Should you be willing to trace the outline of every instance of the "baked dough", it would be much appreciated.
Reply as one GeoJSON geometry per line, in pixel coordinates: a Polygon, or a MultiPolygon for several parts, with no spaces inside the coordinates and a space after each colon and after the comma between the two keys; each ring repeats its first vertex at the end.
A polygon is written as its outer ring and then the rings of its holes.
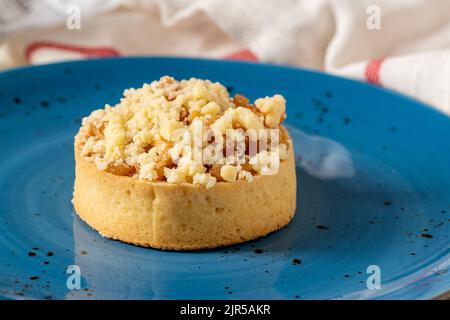
{"type": "Polygon", "coordinates": [[[106,237],[138,245],[170,250],[190,250],[211,248],[239,243],[264,236],[285,226],[293,218],[296,206],[296,177],[293,148],[289,143],[287,160],[281,161],[279,172],[274,175],[256,175],[252,182],[238,181],[233,183],[219,182],[213,188],[207,189],[202,186],[190,184],[170,184],[162,182],[152,182],[125,176],[119,176],[97,169],[94,163],[80,156],[79,147],[75,144],[76,174],[73,203],[77,214],[89,225],[106,237]]]}
{"type": "Polygon", "coordinates": [[[76,169],[73,203],[76,213],[89,225],[106,237],[138,245],[171,250],[191,250],[211,248],[239,243],[257,238],[279,229],[289,223],[295,213],[296,201],[296,180],[294,152],[292,142],[287,131],[281,124],[285,117],[285,99],[280,95],[256,99],[253,105],[242,94],[231,98],[224,85],[194,78],[180,81],[166,76],[139,89],[125,90],[125,97],[115,106],[93,111],[89,117],[84,118],[74,144],[76,169]],[[173,139],[175,132],[181,129],[194,134],[195,147],[204,152],[209,144],[221,147],[218,154],[226,156],[227,162],[197,162],[193,152],[185,148],[181,140],[173,139]],[[229,128],[246,149],[241,162],[237,161],[239,146],[235,145],[230,159],[228,153],[228,134],[229,128]],[[195,131],[198,124],[213,131],[213,136],[200,134],[197,141],[195,131]],[[280,130],[265,142],[261,140],[261,131],[268,130],[280,130]],[[274,155],[279,165],[277,172],[269,172],[273,167],[274,155]],[[257,141],[258,150],[247,147],[257,141]]]}

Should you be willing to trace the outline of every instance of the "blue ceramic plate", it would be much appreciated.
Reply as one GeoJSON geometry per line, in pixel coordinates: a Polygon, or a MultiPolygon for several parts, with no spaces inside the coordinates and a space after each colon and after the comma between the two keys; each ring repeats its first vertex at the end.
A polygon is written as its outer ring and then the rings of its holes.
{"type": "Polygon", "coordinates": [[[3,298],[58,299],[335,299],[429,299],[450,289],[450,249],[450,119],[420,103],[376,87],[315,72],[291,68],[247,63],[169,58],[129,58],[74,62],[19,69],[0,74],[0,294],[3,298]],[[73,139],[82,118],[94,109],[118,102],[124,88],[136,87],[167,74],[180,78],[197,77],[223,82],[234,93],[243,93],[251,98],[280,93],[288,100],[288,126],[295,143],[297,163],[298,200],[296,218],[285,228],[264,238],[244,244],[214,250],[193,252],[168,252],[138,247],[103,238],[75,216],[71,203],[74,176],[73,139]],[[69,290],[67,268],[71,265],[79,266],[81,273],[81,290],[69,290]],[[380,268],[381,289],[367,288],[368,277],[380,268]]]}

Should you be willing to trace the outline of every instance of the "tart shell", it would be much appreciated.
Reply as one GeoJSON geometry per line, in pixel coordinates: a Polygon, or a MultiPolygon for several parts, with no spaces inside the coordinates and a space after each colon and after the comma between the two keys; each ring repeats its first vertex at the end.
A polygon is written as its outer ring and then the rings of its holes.
{"type": "Polygon", "coordinates": [[[102,235],[106,237],[141,246],[172,250],[192,250],[212,248],[245,242],[268,234],[288,224],[294,215],[296,206],[296,178],[294,154],[292,144],[288,142],[288,158],[280,162],[279,171],[274,175],[260,175],[254,176],[253,182],[239,181],[233,183],[227,182],[220,182],[210,189],[198,185],[188,184],[173,184],[140,180],[133,177],[121,176],[98,170],[94,163],[80,155],[80,146],[75,144],[76,175],[73,198],[73,205],[78,216],[102,235]]]}

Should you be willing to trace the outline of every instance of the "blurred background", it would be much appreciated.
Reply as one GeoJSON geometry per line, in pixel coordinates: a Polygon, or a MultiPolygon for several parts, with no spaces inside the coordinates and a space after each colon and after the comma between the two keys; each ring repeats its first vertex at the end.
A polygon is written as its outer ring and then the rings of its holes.
{"type": "Polygon", "coordinates": [[[42,64],[77,59],[88,59],[115,56],[182,56],[251,61],[257,63],[273,63],[311,68],[363,81],[397,91],[423,101],[450,115],[450,0],[246,0],[17,0],[0,0],[0,70],[31,64],[42,64]]]}

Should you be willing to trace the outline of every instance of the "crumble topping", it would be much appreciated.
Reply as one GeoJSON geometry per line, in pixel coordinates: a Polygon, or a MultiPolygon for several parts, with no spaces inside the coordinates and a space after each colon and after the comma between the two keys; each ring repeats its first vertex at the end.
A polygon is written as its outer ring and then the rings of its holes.
{"type": "MultiPolygon", "coordinates": [[[[95,163],[98,169],[118,175],[127,176],[150,181],[165,181],[169,183],[188,183],[199,184],[211,189],[219,181],[232,182],[240,180],[251,182],[256,174],[269,174],[275,152],[278,160],[286,159],[289,142],[281,124],[285,118],[285,98],[278,94],[271,97],[259,98],[252,104],[244,95],[235,95],[232,99],[227,90],[222,84],[194,78],[178,81],[171,77],[165,76],[138,89],[128,89],[124,91],[124,96],[116,106],[106,105],[104,109],[96,110],[83,119],[81,128],[75,138],[76,144],[80,149],[81,156],[95,163]],[[212,150],[217,147],[225,150],[232,148],[231,158],[227,153],[224,161],[213,162],[212,150]],[[275,138],[269,135],[265,141],[261,140],[261,129],[279,129],[280,135],[275,138]],[[242,144],[229,146],[229,136],[242,144]],[[182,133],[190,133],[193,139],[186,142],[182,133]],[[270,143],[278,139],[276,150],[270,143]],[[196,153],[200,152],[202,161],[197,161],[196,153]],[[270,147],[260,151],[262,145],[270,147]],[[239,150],[242,145],[246,146],[245,150],[239,150]],[[203,131],[199,135],[199,127],[203,131]],[[252,149],[251,145],[258,146],[252,149]]],[[[225,152],[219,154],[224,157],[225,152]]]]}

